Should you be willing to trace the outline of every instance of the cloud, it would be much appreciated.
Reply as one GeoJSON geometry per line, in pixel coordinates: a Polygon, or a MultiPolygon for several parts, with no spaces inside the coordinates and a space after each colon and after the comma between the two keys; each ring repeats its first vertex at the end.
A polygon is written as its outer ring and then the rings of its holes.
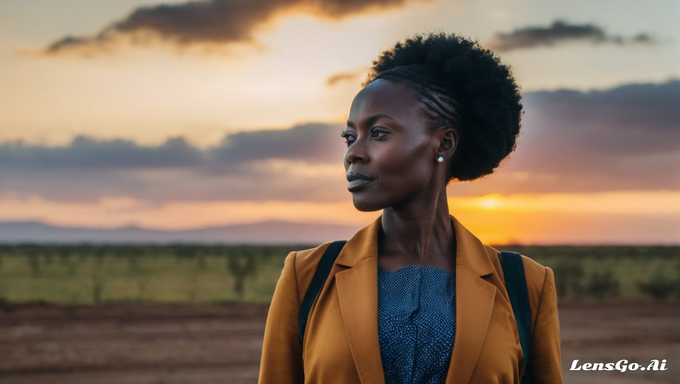
{"type": "Polygon", "coordinates": [[[84,136],[76,136],[67,147],[50,147],[38,145],[26,145],[20,141],[0,144],[0,167],[9,166],[15,169],[47,169],[54,170],[70,168],[79,169],[136,169],[189,168],[241,163],[260,160],[283,159],[313,162],[326,162],[337,161],[338,151],[329,151],[329,143],[333,140],[341,143],[339,126],[324,124],[304,124],[285,130],[264,130],[233,133],[226,136],[219,145],[204,149],[194,147],[182,137],[172,138],[157,146],[142,146],[130,140],[119,139],[107,140],[97,140],[84,136]]]}
{"type": "Polygon", "coordinates": [[[146,43],[159,40],[179,46],[186,46],[198,44],[214,44],[247,43],[253,41],[253,33],[257,27],[284,13],[296,12],[305,13],[327,18],[338,19],[366,12],[403,6],[408,2],[417,0],[271,0],[253,1],[231,0],[208,0],[206,1],[192,1],[176,4],[165,4],[136,8],[125,18],[109,25],[94,36],[67,36],[57,40],[45,48],[43,53],[52,55],[73,52],[93,55],[106,49],[118,39],[127,39],[137,43],[146,43]]]}
{"type": "Polygon", "coordinates": [[[219,145],[203,149],[195,147],[182,138],[172,138],[157,146],[142,146],[129,140],[96,140],[83,136],[75,137],[68,146],[51,147],[13,142],[0,144],[0,193],[38,194],[54,200],[75,201],[90,201],[105,197],[133,196],[154,201],[213,200],[231,199],[236,200],[264,199],[287,200],[336,200],[343,191],[342,158],[344,148],[340,125],[306,124],[283,130],[265,130],[228,134],[219,145]]]}
{"type": "Polygon", "coordinates": [[[98,170],[132,168],[160,168],[191,167],[199,165],[205,161],[205,154],[192,146],[182,137],[168,139],[165,143],[154,147],[143,147],[129,140],[118,139],[98,141],[84,136],[76,136],[67,147],[48,147],[36,145],[30,146],[25,145],[21,142],[11,142],[0,145],[0,167],[10,166],[14,169],[35,169],[55,170],[72,168],[77,169],[94,169],[98,170]]]}
{"type": "Polygon", "coordinates": [[[361,68],[354,71],[336,73],[330,76],[326,80],[326,85],[331,87],[339,84],[345,82],[359,82],[361,78],[366,76],[370,68],[361,68]]]}
{"type": "MultiPolygon", "coordinates": [[[[178,201],[271,200],[331,202],[349,200],[342,164],[344,146],[340,125],[306,124],[283,130],[250,131],[228,134],[218,145],[200,149],[179,136],[156,146],[143,146],[128,140],[97,140],[79,136],[66,146],[56,147],[10,142],[0,144],[0,195],[23,196],[39,195],[48,200],[82,202],[105,198],[128,197],[160,204],[178,201]]],[[[517,152],[494,174],[482,180],[470,183],[452,183],[448,191],[453,195],[472,195],[530,193],[590,193],[607,191],[680,190],[680,99],[680,80],[656,84],[632,84],[601,91],[584,92],[569,90],[532,92],[523,94],[526,112],[517,152]]]]}
{"type": "Polygon", "coordinates": [[[336,150],[342,146],[335,146],[335,151],[329,149],[334,147],[330,143],[343,143],[340,138],[341,127],[323,124],[308,124],[293,127],[287,130],[267,130],[236,133],[226,136],[220,145],[211,149],[211,154],[217,162],[239,162],[272,159],[282,159],[312,162],[336,162],[341,160],[342,151],[336,150]]]}
{"type": "Polygon", "coordinates": [[[493,175],[481,181],[469,184],[458,184],[451,187],[453,193],[471,194],[495,192],[501,193],[544,192],[593,192],[623,190],[680,190],[680,107],[680,81],[675,80],[659,84],[631,84],[603,91],[580,92],[565,90],[524,93],[525,115],[517,152],[493,175]]]}
{"type": "Polygon", "coordinates": [[[525,48],[534,48],[557,45],[571,41],[575,41],[588,42],[594,44],[608,43],[621,44],[655,44],[656,40],[647,33],[641,33],[631,38],[624,38],[620,36],[616,36],[608,35],[604,30],[597,26],[592,24],[570,24],[567,22],[558,20],[548,27],[528,27],[516,29],[510,33],[497,33],[494,39],[487,43],[487,47],[493,50],[500,51],[508,51],[525,48]]]}

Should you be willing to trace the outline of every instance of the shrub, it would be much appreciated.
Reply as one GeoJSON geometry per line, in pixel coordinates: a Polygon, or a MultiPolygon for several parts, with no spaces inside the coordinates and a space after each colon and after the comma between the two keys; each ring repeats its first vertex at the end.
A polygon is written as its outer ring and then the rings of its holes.
{"type": "Polygon", "coordinates": [[[585,293],[597,299],[602,299],[607,296],[616,296],[620,294],[620,282],[613,275],[611,271],[607,270],[602,272],[596,271],[592,273],[585,287],[585,293]]]}
{"type": "Polygon", "coordinates": [[[36,275],[40,274],[40,255],[36,252],[38,251],[30,251],[26,256],[26,260],[29,266],[32,275],[36,275]]]}
{"type": "Polygon", "coordinates": [[[239,298],[243,298],[245,279],[250,276],[255,274],[257,267],[257,261],[256,257],[251,255],[243,257],[233,256],[227,258],[227,267],[235,279],[235,284],[234,289],[239,298]]]}
{"type": "Polygon", "coordinates": [[[103,276],[97,273],[91,274],[92,288],[92,297],[94,304],[98,304],[102,302],[102,296],[105,284],[103,276]]]}
{"type": "Polygon", "coordinates": [[[640,292],[657,300],[665,300],[673,294],[679,291],[680,280],[670,278],[664,275],[660,269],[646,281],[636,283],[640,292]]]}
{"type": "Polygon", "coordinates": [[[584,269],[581,262],[570,259],[564,259],[557,263],[553,268],[557,293],[560,296],[564,296],[570,293],[575,294],[581,294],[583,290],[582,287],[582,282],[584,274],[584,269]]]}

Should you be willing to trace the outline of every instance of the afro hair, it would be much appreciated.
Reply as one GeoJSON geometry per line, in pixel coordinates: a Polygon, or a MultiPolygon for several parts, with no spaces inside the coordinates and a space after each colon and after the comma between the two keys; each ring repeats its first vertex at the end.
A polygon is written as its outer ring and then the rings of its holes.
{"type": "Polygon", "coordinates": [[[459,142],[448,166],[448,178],[463,181],[477,179],[491,173],[515,149],[520,127],[522,108],[520,92],[509,67],[501,63],[499,58],[490,51],[482,48],[477,42],[452,34],[434,33],[426,35],[418,35],[396,44],[393,48],[383,52],[374,62],[364,86],[377,79],[401,81],[409,83],[425,95],[429,93],[430,104],[436,104],[437,108],[430,108],[439,118],[440,122],[457,129],[459,142]]]}

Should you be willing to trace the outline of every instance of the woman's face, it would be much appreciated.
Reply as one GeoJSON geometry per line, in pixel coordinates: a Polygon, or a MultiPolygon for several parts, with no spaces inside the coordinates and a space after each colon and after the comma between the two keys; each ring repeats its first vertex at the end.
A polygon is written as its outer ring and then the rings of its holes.
{"type": "Polygon", "coordinates": [[[345,155],[344,163],[349,183],[347,188],[352,194],[355,207],[361,211],[373,211],[401,205],[420,198],[434,198],[441,188],[446,161],[440,163],[436,161],[440,140],[439,135],[434,135],[419,107],[419,92],[402,83],[379,79],[371,83],[358,93],[352,104],[346,130],[344,134],[348,145],[345,155]]]}

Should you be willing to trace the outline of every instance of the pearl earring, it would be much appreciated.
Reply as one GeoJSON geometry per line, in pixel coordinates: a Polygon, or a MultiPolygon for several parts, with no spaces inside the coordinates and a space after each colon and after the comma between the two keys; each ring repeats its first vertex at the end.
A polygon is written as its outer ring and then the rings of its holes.
{"type": "Polygon", "coordinates": [[[438,162],[443,162],[444,160],[443,156],[439,156],[437,159],[438,162]]]}

